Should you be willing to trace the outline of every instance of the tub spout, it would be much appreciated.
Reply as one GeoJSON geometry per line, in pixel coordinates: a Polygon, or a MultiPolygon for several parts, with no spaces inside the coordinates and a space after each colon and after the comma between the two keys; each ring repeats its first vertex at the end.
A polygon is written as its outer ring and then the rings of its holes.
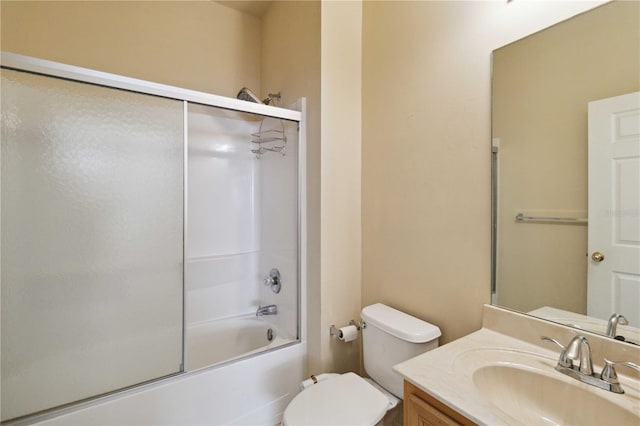
{"type": "Polygon", "coordinates": [[[270,315],[274,315],[277,314],[277,306],[275,305],[269,305],[265,306],[259,306],[259,307],[256,312],[256,316],[270,315]]]}

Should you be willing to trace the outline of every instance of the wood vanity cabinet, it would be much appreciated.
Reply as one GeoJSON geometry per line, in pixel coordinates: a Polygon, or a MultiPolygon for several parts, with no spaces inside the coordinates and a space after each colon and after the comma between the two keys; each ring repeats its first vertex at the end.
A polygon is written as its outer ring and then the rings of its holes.
{"type": "Polygon", "coordinates": [[[404,426],[439,426],[462,425],[476,425],[475,423],[418,388],[409,382],[405,380],[404,385],[404,426]]]}

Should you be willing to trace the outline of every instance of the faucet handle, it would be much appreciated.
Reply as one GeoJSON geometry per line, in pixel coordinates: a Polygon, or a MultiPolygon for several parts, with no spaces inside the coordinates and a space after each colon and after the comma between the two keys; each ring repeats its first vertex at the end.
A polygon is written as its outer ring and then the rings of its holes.
{"type": "Polygon", "coordinates": [[[632,362],[624,361],[611,361],[605,358],[605,365],[599,377],[604,381],[611,384],[611,387],[614,392],[620,393],[624,392],[621,387],[618,380],[616,371],[614,367],[616,365],[623,365],[631,368],[635,370],[640,372],[640,365],[636,364],[632,362]]]}
{"type": "Polygon", "coordinates": [[[280,292],[282,285],[280,273],[277,268],[272,268],[269,275],[263,281],[264,286],[270,286],[271,290],[276,294],[280,292]]]}
{"type": "Polygon", "coordinates": [[[541,340],[550,342],[554,343],[562,349],[558,363],[561,367],[572,368],[573,366],[573,361],[567,357],[566,353],[567,347],[559,342],[558,340],[545,336],[541,336],[541,340]]]}
{"type": "Polygon", "coordinates": [[[559,346],[562,350],[565,350],[567,348],[557,340],[546,336],[541,336],[541,340],[546,341],[548,341],[554,343],[559,346]]]}
{"type": "Polygon", "coordinates": [[[605,358],[605,366],[602,371],[601,375],[601,379],[611,383],[618,383],[617,379],[617,375],[614,366],[617,365],[623,365],[633,369],[640,372],[640,365],[627,361],[612,361],[605,358]]]}

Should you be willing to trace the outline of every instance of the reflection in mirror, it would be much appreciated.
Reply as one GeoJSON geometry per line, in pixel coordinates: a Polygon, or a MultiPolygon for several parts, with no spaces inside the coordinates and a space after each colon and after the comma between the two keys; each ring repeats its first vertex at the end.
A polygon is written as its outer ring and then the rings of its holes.
{"type": "Polygon", "coordinates": [[[606,335],[607,323],[612,313],[623,314],[626,320],[620,321],[615,334],[639,343],[640,306],[640,101],[637,93],[640,89],[640,2],[620,2],[609,3],[499,49],[493,52],[492,118],[494,234],[493,283],[492,302],[498,305],[606,335]],[[625,146],[624,155],[592,148],[595,142],[603,146],[625,146]],[[593,239],[603,234],[607,248],[593,239]],[[602,170],[595,170],[594,162],[603,162],[602,170]],[[597,197],[606,200],[601,204],[593,204],[597,197]]]}

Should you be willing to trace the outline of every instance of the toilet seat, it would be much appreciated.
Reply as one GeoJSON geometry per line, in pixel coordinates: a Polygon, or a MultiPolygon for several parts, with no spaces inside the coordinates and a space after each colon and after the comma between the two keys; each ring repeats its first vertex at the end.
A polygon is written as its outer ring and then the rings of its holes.
{"type": "Polygon", "coordinates": [[[382,419],[387,411],[389,404],[388,398],[361,377],[353,373],[345,373],[336,378],[324,381],[311,386],[300,393],[290,402],[283,415],[283,425],[288,426],[314,425],[337,426],[369,426],[374,425],[382,419]]]}

